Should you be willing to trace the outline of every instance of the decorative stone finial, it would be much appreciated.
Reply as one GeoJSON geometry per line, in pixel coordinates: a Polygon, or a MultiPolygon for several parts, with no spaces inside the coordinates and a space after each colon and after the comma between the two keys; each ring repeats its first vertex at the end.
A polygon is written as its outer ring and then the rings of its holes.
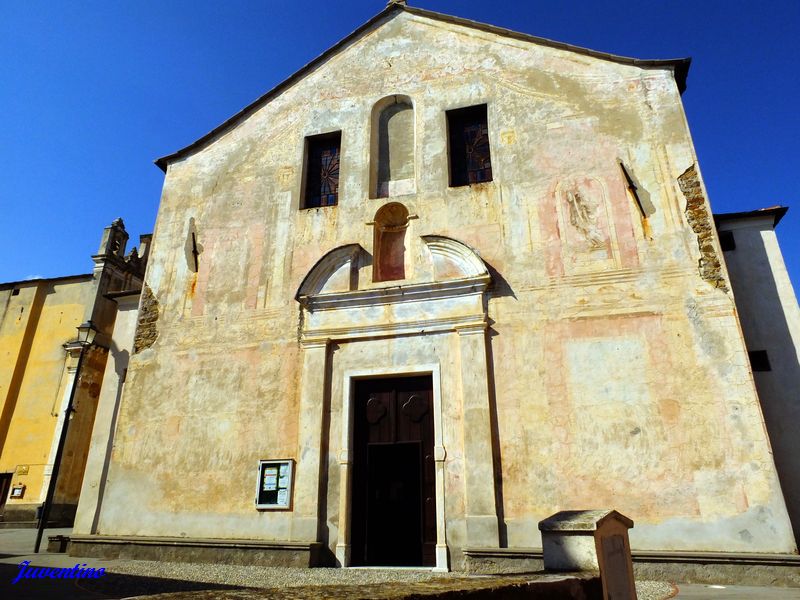
{"type": "Polygon", "coordinates": [[[387,3],[387,7],[394,5],[406,6],[407,4],[407,0],[389,0],[387,3]]]}
{"type": "Polygon", "coordinates": [[[104,229],[100,245],[97,256],[106,256],[113,255],[120,258],[124,257],[125,249],[129,236],[125,229],[122,218],[117,218],[109,226],[104,229]]]}

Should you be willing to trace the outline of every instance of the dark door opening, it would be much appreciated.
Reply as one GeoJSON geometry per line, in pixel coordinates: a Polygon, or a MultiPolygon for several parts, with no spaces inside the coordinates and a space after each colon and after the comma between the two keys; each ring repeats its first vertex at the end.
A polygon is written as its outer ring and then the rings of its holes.
{"type": "Polygon", "coordinates": [[[431,376],[357,381],[355,389],[353,486],[351,514],[351,564],[377,566],[435,566],[436,525],[433,418],[431,376]]]}
{"type": "Polygon", "coordinates": [[[4,510],[6,502],[10,489],[12,481],[13,473],[0,473],[0,514],[2,514],[4,510]]]}

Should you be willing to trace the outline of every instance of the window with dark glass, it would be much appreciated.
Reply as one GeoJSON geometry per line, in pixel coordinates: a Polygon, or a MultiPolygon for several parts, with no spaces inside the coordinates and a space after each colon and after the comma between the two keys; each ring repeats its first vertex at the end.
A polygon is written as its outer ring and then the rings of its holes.
{"type": "Polygon", "coordinates": [[[492,174],[486,105],[470,107],[446,111],[448,127],[450,172],[450,186],[453,187],[492,181],[492,174]]]}
{"type": "Polygon", "coordinates": [[[734,235],[732,231],[719,231],[721,249],[724,251],[732,251],[736,249],[736,245],[734,235]]]}
{"type": "Polygon", "coordinates": [[[303,208],[313,208],[336,205],[338,201],[339,173],[340,166],[341,132],[326,134],[306,138],[306,167],[304,201],[303,208]]]}

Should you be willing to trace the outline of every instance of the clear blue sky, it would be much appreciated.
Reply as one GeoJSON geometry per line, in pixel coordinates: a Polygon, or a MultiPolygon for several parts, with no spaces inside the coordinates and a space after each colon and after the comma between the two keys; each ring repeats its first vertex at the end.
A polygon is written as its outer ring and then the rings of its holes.
{"type": "MultiPolygon", "coordinates": [[[[140,233],[152,232],[164,175],[151,161],[195,141],[384,8],[382,0],[222,2],[197,0],[121,1],[4,1],[0,19],[0,282],[90,272],[102,228],[121,215],[135,244],[140,233]]],[[[617,1],[411,0],[411,5],[498,25],[535,35],[616,54],[641,58],[693,57],[684,102],[714,212],[743,211],[780,203],[791,208],[777,229],[795,286],[800,288],[800,116],[800,0],[761,2],[706,0],[617,1]]]]}

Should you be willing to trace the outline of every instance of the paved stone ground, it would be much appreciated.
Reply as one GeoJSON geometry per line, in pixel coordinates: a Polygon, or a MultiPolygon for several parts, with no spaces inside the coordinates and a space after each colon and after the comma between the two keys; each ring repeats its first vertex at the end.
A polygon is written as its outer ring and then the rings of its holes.
{"type": "Polygon", "coordinates": [[[330,600],[400,600],[407,599],[422,600],[426,598],[433,600],[446,598],[450,600],[456,598],[518,600],[533,598],[552,599],[585,597],[581,592],[586,586],[599,585],[599,581],[581,581],[573,576],[533,575],[525,577],[514,576],[496,577],[453,577],[437,578],[416,582],[393,582],[390,577],[382,583],[370,583],[343,585],[332,583],[274,588],[245,588],[237,590],[216,590],[212,592],[184,592],[142,597],[135,600],[260,600],[273,598],[287,600],[316,600],[323,598],[330,600]],[[530,589],[536,589],[535,595],[531,595],[530,589]]]}
{"type": "MultiPolygon", "coordinates": [[[[246,600],[273,598],[315,599],[320,598],[399,598],[414,593],[422,595],[440,590],[489,588],[510,583],[516,584],[531,580],[531,576],[521,578],[495,577],[466,577],[462,574],[409,569],[298,569],[167,563],[148,561],[81,559],[64,554],[32,553],[36,530],[28,529],[0,529],[0,598],[27,600],[49,599],[58,600],[108,600],[147,595],[152,600],[168,593],[172,598],[246,600]],[[99,579],[67,579],[22,580],[15,584],[10,583],[19,573],[19,563],[26,560],[36,567],[71,567],[84,563],[94,568],[105,568],[108,573],[99,579]]],[[[711,586],[678,584],[680,590],[677,598],[689,600],[800,600],[800,589],[728,586],[724,588],[711,586]]],[[[639,600],[661,600],[675,596],[675,587],[663,582],[637,582],[639,600]]],[[[45,548],[48,535],[69,535],[70,529],[46,530],[43,540],[45,548]]],[[[560,578],[548,575],[552,581],[560,578]]]]}
{"type": "Polygon", "coordinates": [[[677,584],[678,594],[675,598],[683,600],[800,600],[800,588],[759,587],[749,586],[732,586],[689,584],[677,584]]]}

